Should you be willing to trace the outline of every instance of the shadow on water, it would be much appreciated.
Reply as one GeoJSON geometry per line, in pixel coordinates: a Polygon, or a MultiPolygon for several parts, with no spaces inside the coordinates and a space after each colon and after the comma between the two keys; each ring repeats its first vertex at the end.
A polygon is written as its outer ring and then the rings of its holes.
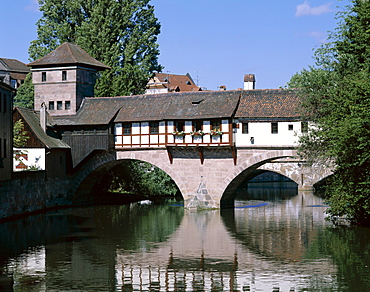
{"type": "MultiPolygon", "coordinates": [[[[113,279],[106,282],[107,290],[112,291],[114,285],[114,271],[116,248],[127,249],[134,253],[143,249],[149,250],[158,243],[165,241],[178,228],[183,216],[183,209],[175,208],[166,205],[162,206],[142,205],[138,203],[127,205],[104,205],[81,208],[64,209],[36,215],[13,221],[0,224],[0,291],[46,291],[39,285],[42,281],[37,279],[44,277],[43,272],[32,271],[32,266],[38,266],[44,261],[51,271],[58,266],[64,266],[65,262],[78,255],[82,258],[75,260],[79,265],[87,267],[84,261],[100,265],[99,269],[94,272],[90,267],[85,270],[73,271],[82,274],[77,278],[84,279],[84,272],[87,280],[92,280],[91,276],[101,279],[113,279]],[[24,275],[15,278],[12,265],[20,265],[25,270],[30,269],[29,273],[34,276],[24,275]],[[18,290],[14,288],[18,281],[22,287],[29,287],[18,290]],[[8,264],[16,259],[15,264],[8,264]],[[108,237],[110,243],[106,242],[108,237]]],[[[60,271],[63,276],[58,281],[68,281],[68,272],[60,271]]],[[[49,282],[50,287],[58,287],[59,283],[49,282]]],[[[68,287],[72,290],[77,290],[73,287],[68,287]]]]}

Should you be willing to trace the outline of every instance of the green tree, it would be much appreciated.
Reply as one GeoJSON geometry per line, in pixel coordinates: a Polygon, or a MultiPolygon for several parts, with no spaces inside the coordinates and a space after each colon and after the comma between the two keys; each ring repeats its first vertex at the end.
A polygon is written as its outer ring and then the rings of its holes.
{"type": "Polygon", "coordinates": [[[370,225],[370,81],[370,1],[356,0],[339,15],[339,25],[335,32],[331,33],[329,42],[315,51],[316,65],[293,76],[287,86],[301,88],[303,116],[313,122],[310,133],[300,139],[301,144],[300,153],[312,162],[325,163],[333,168],[334,174],[328,181],[326,196],[330,207],[328,211],[331,217],[345,216],[355,224],[370,225]]]}
{"type": "Polygon", "coordinates": [[[41,19],[37,23],[37,39],[31,42],[29,54],[32,61],[44,56],[64,42],[72,42],[77,44],[93,57],[113,68],[99,74],[95,88],[95,96],[117,96],[143,93],[148,80],[156,70],[161,72],[162,68],[158,63],[159,49],[158,51],[157,37],[160,32],[160,25],[154,13],[154,7],[148,4],[150,0],[39,0],[40,10],[43,14],[41,19]]]}
{"type": "Polygon", "coordinates": [[[24,128],[24,124],[22,120],[20,119],[16,121],[13,126],[13,145],[18,148],[25,147],[27,142],[29,138],[28,133],[24,128]]]}
{"type": "Polygon", "coordinates": [[[140,161],[130,161],[130,168],[132,172],[133,186],[136,192],[144,195],[157,197],[164,196],[174,196],[177,194],[178,190],[177,186],[170,176],[165,173],[164,171],[157,167],[156,167],[149,163],[140,161]]]}
{"type": "Polygon", "coordinates": [[[34,105],[34,87],[32,83],[32,75],[30,72],[26,77],[24,82],[19,88],[15,97],[14,98],[14,105],[20,107],[26,108],[33,109],[34,105]]]}
{"type": "Polygon", "coordinates": [[[142,161],[128,160],[117,165],[108,171],[106,173],[100,180],[94,188],[104,191],[122,193],[138,194],[147,197],[173,197],[178,194],[178,189],[174,181],[162,170],[148,163],[142,161]]]}

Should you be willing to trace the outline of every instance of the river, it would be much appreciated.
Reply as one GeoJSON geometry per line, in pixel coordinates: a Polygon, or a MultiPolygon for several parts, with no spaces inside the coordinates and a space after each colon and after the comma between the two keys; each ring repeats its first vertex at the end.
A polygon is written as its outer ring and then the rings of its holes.
{"type": "Polygon", "coordinates": [[[260,185],[248,188],[248,195],[241,193],[236,200],[235,209],[227,209],[197,212],[185,211],[180,203],[152,204],[104,205],[57,210],[6,223],[0,224],[0,291],[160,291],[284,291],[288,292],[307,291],[370,291],[370,228],[335,226],[325,220],[325,206],[321,199],[308,192],[297,192],[295,188],[260,185]]]}

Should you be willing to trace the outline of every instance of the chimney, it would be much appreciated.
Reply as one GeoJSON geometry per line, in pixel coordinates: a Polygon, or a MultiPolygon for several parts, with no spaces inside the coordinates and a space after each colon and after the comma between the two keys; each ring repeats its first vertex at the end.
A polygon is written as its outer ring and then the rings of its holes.
{"type": "Polygon", "coordinates": [[[220,87],[219,85],[219,90],[221,91],[226,90],[226,86],[225,85],[221,85],[220,87]]]}
{"type": "Polygon", "coordinates": [[[250,90],[255,89],[255,75],[253,74],[245,74],[244,77],[244,90],[250,90]]]}
{"type": "Polygon", "coordinates": [[[46,110],[46,106],[44,102],[41,104],[40,113],[40,125],[44,132],[46,133],[46,129],[47,119],[46,114],[47,116],[46,110]]]}

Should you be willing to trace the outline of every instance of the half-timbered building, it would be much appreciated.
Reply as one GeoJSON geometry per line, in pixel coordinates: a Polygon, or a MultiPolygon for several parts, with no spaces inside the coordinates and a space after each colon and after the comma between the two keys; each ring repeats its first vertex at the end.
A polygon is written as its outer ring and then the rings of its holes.
{"type": "Polygon", "coordinates": [[[202,164],[208,153],[216,150],[233,157],[236,162],[236,147],[296,146],[298,138],[306,129],[306,124],[301,122],[298,109],[299,99],[295,91],[278,89],[274,90],[256,90],[254,74],[245,75],[245,90],[196,91],[184,92],[172,92],[165,94],[146,94],[134,96],[108,97],[88,97],[95,82],[95,71],[110,68],[94,59],[76,45],[65,43],[47,56],[30,64],[34,75],[35,89],[35,111],[45,103],[50,117],[48,122],[59,135],[61,140],[71,148],[72,164],[74,168],[96,150],[116,150],[152,148],[166,148],[171,162],[174,155],[199,155],[202,164]],[[53,107],[54,102],[61,103],[61,109],[53,107]],[[66,105],[73,105],[73,109],[66,109],[66,105]],[[45,80],[44,75],[49,76],[45,80]]]}

